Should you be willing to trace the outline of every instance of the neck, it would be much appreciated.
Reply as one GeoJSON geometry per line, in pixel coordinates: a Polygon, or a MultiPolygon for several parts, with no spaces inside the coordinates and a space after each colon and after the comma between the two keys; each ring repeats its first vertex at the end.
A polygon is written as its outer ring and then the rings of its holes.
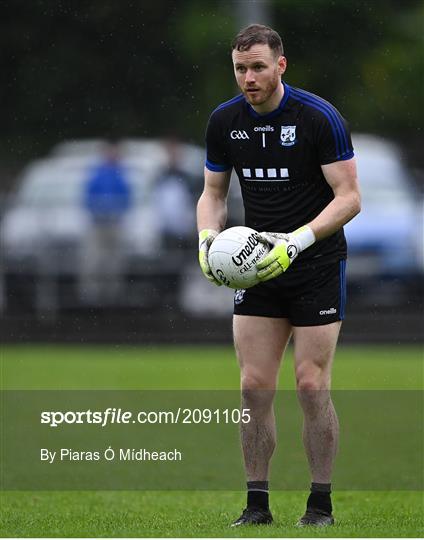
{"type": "Polygon", "coordinates": [[[284,86],[282,81],[277,87],[274,92],[266,102],[258,105],[252,105],[252,108],[259,114],[266,114],[271,112],[275,110],[279,107],[280,103],[284,96],[284,86]]]}

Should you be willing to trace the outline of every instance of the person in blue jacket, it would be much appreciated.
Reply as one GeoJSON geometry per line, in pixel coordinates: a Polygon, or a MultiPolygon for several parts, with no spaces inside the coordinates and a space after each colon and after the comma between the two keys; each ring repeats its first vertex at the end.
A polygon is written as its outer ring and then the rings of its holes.
{"type": "Polygon", "coordinates": [[[118,146],[114,143],[107,143],[104,148],[102,161],[91,169],[83,193],[83,204],[90,217],[90,226],[83,243],[81,273],[81,290],[82,300],[90,304],[111,304],[119,301],[119,296],[122,291],[123,259],[122,230],[123,221],[132,203],[131,187],[127,177],[127,172],[121,161],[118,146]]]}

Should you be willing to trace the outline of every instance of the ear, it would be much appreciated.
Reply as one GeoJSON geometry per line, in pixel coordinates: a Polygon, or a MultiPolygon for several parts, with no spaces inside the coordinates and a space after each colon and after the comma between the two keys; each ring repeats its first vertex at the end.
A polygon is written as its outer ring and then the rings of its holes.
{"type": "Polygon", "coordinates": [[[280,56],[277,61],[278,65],[279,74],[282,75],[285,73],[287,66],[287,60],[285,56],[280,56]]]}

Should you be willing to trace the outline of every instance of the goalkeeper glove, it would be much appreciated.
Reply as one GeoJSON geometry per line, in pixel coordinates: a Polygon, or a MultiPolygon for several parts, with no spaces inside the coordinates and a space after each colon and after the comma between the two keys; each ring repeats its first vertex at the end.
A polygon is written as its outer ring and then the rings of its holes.
{"type": "Polygon", "coordinates": [[[263,232],[259,233],[258,239],[264,243],[268,243],[273,247],[267,256],[257,264],[258,271],[257,275],[260,281],[266,281],[276,277],[287,270],[299,253],[312,245],[315,241],[315,236],[312,230],[309,226],[304,226],[291,233],[281,233],[263,232]]]}
{"type": "Polygon", "coordinates": [[[218,234],[218,232],[212,229],[204,229],[199,232],[199,263],[202,271],[205,277],[212,283],[218,286],[221,286],[221,284],[212,274],[208,260],[208,254],[210,246],[215,238],[218,234]]]}

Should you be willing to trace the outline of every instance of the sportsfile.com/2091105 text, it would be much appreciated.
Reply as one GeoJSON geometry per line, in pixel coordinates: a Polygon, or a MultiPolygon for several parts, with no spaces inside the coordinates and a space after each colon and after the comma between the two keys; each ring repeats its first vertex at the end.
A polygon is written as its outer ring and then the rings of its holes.
{"type": "Polygon", "coordinates": [[[185,408],[179,407],[175,410],[159,411],[152,410],[148,411],[142,410],[135,413],[117,408],[113,408],[109,407],[102,411],[93,411],[89,409],[84,411],[42,411],[40,417],[40,424],[46,424],[50,427],[56,427],[63,424],[93,424],[102,427],[114,424],[206,424],[214,423],[219,424],[239,424],[240,422],[246,424],[250,422],[250,409],[235,409],[185,408]]]}

